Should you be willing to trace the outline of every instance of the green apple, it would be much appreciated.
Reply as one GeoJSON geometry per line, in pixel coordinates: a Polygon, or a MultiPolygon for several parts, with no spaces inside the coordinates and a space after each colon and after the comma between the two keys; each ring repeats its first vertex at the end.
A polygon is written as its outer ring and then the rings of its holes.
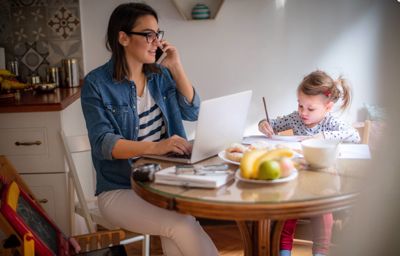
{"type": "Polygon", "coordinates": [[[271,180],[278,179],[281,175],[281,168],[279,162],[274,160],[266,160],[268,161],[264,161],[260,164],[258,174],[258,179],[265,180],[271,180]]]}

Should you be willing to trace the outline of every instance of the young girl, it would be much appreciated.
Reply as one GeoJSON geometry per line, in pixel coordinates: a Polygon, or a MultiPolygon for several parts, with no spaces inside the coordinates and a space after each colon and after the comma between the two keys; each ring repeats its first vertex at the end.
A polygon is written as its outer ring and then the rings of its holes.
{"type": "Polygon", "coordinates": [[[163,38],[164,32],[159,29],[157,13],[149,6],[141,3],[126,3],[118,6],[110,16],[107,33],[107,45],[112,54],[108,62],[92,71],[85,78],[81,100],[92,150],[92,159],[96,172],[96,193],[101,214],[111,223],[124,229],[140,233],[160,236],[164,255],[170,256],[189,255],[197,256],[208,255],[219,255],[216,247],[194,217],[157,207],[145,201],[131,189],[130,181],[131,165],[136,157],[146,154],[164,154],[170,152],[187,155],[192,149],[186,138],[182,120],[192,121],[197,120],[200,102],[199,97],[185,73],[177,49],[163,38]],[[161,65],[155,64],[156,50],[160,46],[167,54],[161,65]]]}
{"type": "MultiPolygon", "coordinates": [[[[293,130],[294,135],[311,136],[338,140],[342,142],[359,143],[360,139],[358,132],[351,126],[331,115],[334,104],[340,99],[342,99],[341,109],[344,110],[349,106],[351,100],[350,89],[346,81],[341,77],[335,81],[323,71],[314,71],[305,77],[297,89],[298,105],[298,110],[288,115],[275,119],[270,120],[270,124],[265,120],[259,121],[259,130],[269,137],[278,132],[284,131],[289,129],[293,130]]],[[[333,222],[332,214],[326,214],[319,217],[311,218],[313,235],[313,255],[317,256],[327,255],[331,238],[331,234],[333,222]]],[[[290,256],[291,254],[293,239],[297,220],[286,220],[281,236],[280,256],[290,256]]]]}

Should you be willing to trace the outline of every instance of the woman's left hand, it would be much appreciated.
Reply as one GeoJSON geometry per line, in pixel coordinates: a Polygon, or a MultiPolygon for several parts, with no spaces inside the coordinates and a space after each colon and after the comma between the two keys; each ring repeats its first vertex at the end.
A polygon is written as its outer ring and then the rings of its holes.
{"type": "Polygon", "coordinates": [[[172,45],[168,42],[164,40],[163,39],[160,43],[160,46],[167,55],[165,58],[161,63],[164,66],[171,70],[172,69],[176,67],[178,66],[176,65],[181,65],[180,58],[179,54],[175,46],[172,45]]]}
{"type": "Polygon", "coordinates": [[[161,63],[164,66],[170,71],[172,76],[176,83],[176,86],[178,90],[187,100],[190,104],[193,100],[194,96],[194,91],[193,87],[186,74],[182,65],[179,54],[176,48],[168,42],[164,40],[160,41],[158,46],[163,48],[164,52],[166,52],[167,56],[165,58],[161,63]]]}

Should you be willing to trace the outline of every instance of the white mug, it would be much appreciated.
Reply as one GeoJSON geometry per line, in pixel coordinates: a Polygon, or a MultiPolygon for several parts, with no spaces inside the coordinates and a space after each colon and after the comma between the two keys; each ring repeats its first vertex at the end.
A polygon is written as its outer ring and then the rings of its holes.
{"type": "Polygon", "coordinates": [[[309,164],[311,168],[327,168],[333,166],[337,157],[339,141],[326,139],[309,139],[301,142],[303,153],[305,159],[309,164]]]}

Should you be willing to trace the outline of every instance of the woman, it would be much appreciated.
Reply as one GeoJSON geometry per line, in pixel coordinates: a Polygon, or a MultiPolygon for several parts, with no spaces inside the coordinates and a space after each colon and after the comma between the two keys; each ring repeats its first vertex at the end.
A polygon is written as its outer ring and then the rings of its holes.
{"type": "Polygon", "coordinates": [[[164,154],[170,152],[181,154],[191,153],[191,145],[187,142],[182,120],[193,121],[197,119],[200,100],[185,73],[176,48],[163,39],[163,31],[159,31],[157,14],[150,6],[140,3],[126,3],[118,6],[113,12],[109,21],[107,35],[107,47],[112,53],[111,60],[88,74],[85,78],[81,100],[92,149],[92,156],[97,176],[96,193],[100,210],[103,216],[114,225],[131,231],[160,236],[164,254],[169,255],[218,255],[217,250],[208,236],[192,216],[184,215],[156,207],[141,199],[130,187],[130,172],[133,159],[145,154],[164,154]],[[162,48],[167,54],[161,65],[155,64],[155,55],[157,47],[162,48]]]}

